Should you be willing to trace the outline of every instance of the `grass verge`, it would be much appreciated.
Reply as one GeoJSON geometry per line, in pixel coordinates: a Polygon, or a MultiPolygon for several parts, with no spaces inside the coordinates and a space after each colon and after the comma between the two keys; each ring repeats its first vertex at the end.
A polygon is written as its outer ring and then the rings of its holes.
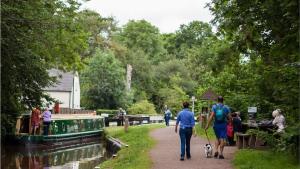
{"type": "Polygon", "coordinates": [[[125,147],[121,149],[118,153],[116,158],[103,162],[100,166],[101,169],[146,169],[151,168],[151,160],[149,154],[150,149],[155,145],[155,141],[149,136],[149,133],[152,129],[164,127],[160,124],[154,124],[152,125],[130,126],[126,134],[123,127],[110,127],[106,129],[107,134],[111,136],[119,139],[130,146],[126,148],[125,147]]]}
{"type": "Polygon", "coordinates": [[[300,167],[297,163],[291,156],[284,154],[275,153],[271,151],[254,150],[246,149],[242,149],[244,150],[239,150],[235,155],[233,162],[234,165],[236,169],[300,169],[300,167]]]}
{"type": "MultiPolygon", "coordinates": [[[[201,128],[202,127],[198,124],[196,124],[195,127],[197,135],[205,139],[207,139],[205,132],[205,130],[201,128]]],[[[207,134],[211,142],[216,138],[213,130],[211,126],[207,131],[207,134]]]]}

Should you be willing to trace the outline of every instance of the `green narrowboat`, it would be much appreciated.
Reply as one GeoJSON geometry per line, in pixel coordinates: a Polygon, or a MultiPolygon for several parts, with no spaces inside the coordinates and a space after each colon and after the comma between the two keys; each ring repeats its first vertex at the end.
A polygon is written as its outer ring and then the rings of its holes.
{"type": "Polygon", "coordinates": [[[24,115],[19,117],[16,124],[16,131],[14,136],[14,140],[22,144],[33,146],[47,146],[52,145],[57,146],[64,145],[64,146],[69,144],[72,145],[79,143],[79,144],[84,143],[97,137],[99,138],[103,133],[104,127],[104,118],[98,115],[90,114],[52,114],[51,121],[49,129],[49,135],[43,135],[43,128],[42,119],[40,125],[37,131],[38,134],[32,135],[31,132],[30,115],[24,115]]]}

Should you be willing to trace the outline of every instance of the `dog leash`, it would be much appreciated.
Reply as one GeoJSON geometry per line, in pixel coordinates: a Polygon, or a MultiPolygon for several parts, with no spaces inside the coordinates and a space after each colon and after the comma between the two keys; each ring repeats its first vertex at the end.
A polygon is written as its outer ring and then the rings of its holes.
{"type": "Polygon", "coordinates": [[[209,144],[211,144],[209,138],[207,134],[207,131],[205,129],[205,133],[208,140],[209,144]]]}

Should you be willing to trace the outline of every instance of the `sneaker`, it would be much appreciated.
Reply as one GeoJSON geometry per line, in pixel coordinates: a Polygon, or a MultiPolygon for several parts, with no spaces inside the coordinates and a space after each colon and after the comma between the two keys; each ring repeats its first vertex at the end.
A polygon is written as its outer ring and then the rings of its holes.
{"type": "Polygon", "coordinates": [[[184,161],[184,157],[182,157],[181,156],[180,161],[184,161]]]}
{"type": "Polygon", "coordinates": [[[219,155],[219,159],[224,159],[224,156],[223,155],[219,155]]]}
{"type": "Polygon", "coordinates": [[[191,156],[187,156],[188,161],[190,158],[191,160],[191,156]]]}
{"type": "Polygon", "coordinates": [[[218,156],[218,152],[215,152],[214,157],[215,158],[219,157],[218,156]]]}

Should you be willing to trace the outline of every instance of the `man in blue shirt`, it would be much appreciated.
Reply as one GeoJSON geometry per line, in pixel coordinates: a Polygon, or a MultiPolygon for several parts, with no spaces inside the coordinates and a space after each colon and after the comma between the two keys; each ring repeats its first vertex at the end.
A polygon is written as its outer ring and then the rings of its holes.
{"type": "Polygon", "coordinates": [[[227,122],[226,118],[228,117],[231,118],[230,114],[230,110],[227,106],[223,104],[223,98],[222,96],[218,96],[218,103],[212,106],[212,111],[206,126],[205,129],[206,130],[207,130],[213,118],[214,118],[214,123],[213,128],[217,139],[215,145],[216,153],[215,151],[214,157],[216,158],[219,156],[219,159],[224,159],[223,152],[227,136],[227,122]],[[220,154],[219,154],[218,149],[220,146],[220,154]]]}
{"type": "Polygon", "coordinates": [[[190,149],[190,142],[193,131],[194,125],[195,125],[194,114],[193,112],[189,111],[189,104],[188,102],[184,102],[183,105],[183,110],[177,115],[177,119],[175,129],[176,134],[177,132],[178,125],[180,122],[180,127],[179,132],[181,144],[181,153],[180,160],[182,161],[184,160],[185,152],[186,149],[187,160],[191,158],[190,149]]]}

